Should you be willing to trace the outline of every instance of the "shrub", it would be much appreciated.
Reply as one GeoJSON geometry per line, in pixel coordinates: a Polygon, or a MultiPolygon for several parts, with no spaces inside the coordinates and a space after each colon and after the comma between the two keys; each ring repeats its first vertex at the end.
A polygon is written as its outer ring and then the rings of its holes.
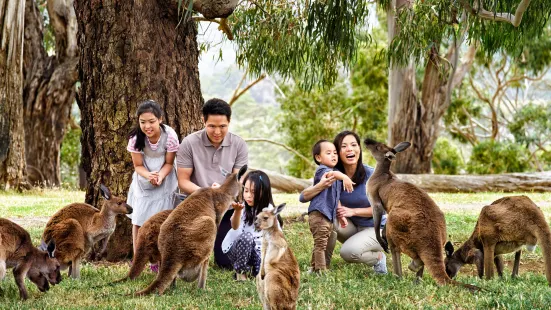
{"type": "Polygon", "coordinates": [[[509,142],[502,142],[488,141],[486,142],[482,142],[474,147],[469,161],[467,165],[467,169],[469,173],[482,174],[492,174],[516,172],[521,172],[526,171],[529,167],[528,159],[529,157],[528,150],[518,144],[509,142]]]}
{"type": "Polygon", "coordinates": [[[436,143],[433,156],[432,163],[432,167],[435,174],[449,174],[453,175],[458,174],[463,165],[463,161],[460,155],[458,148],[447,139],[445,138],[439,138],[436,143]]]}

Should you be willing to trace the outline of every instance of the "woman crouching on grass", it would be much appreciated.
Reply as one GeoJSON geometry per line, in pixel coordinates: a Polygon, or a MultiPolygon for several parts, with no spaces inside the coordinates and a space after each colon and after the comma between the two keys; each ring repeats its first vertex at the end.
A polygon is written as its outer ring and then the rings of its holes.
{"type": "Polygon", "coordinates": [[[259,272],[261,261],[262,231],[255,231],[254,223],[257,214],[270,205],[274,205],[272,196],[270,180],[264,172],[257,170],[251,172],[246,175],[243,181],[244,185],[242,197],[244,203],[233,203],[234,212],[231,218],[231,224],[232,228],[223,240],[222,247],[223,252],[226,253],[232,264],[235,273],[234,278],[239,281],[247,280],[247,273],[254,278],[259,272]]]}

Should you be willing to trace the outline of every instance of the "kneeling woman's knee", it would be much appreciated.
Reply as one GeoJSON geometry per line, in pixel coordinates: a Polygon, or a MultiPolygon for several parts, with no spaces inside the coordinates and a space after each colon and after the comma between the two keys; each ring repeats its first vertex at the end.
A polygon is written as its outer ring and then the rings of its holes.
{"type": "Polygon", "coordinates": [[[348,247],[346,243],[341,247],[340,254],[341,258],[345,261],[350,263],[357,262],[360,260],[362,253],[358,253],[358,248],[352,247],[354,246],[349,246],[348,247]]]}

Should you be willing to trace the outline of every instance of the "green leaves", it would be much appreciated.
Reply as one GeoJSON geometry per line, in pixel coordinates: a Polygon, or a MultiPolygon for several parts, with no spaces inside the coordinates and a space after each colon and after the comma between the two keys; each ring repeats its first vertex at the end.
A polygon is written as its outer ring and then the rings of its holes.
{"type": "Polygon", "coordinates": [[[314,86],[326,86],[331,85],[337,80],[339,65],[347,67],[353,62],[358,44],[356,32],[363,25],[368,12],[367,7],[367,2],[359,0],[296,1],[271,0],[267,1],[243,3],[230,18],[237,46],[237,63],[243,67],[248,66],[251,76],[258,76],[262,71],[271,74],[277,73],[285,79],[295,79],[300,80],[303,88],[310,89],[314,86]]]}

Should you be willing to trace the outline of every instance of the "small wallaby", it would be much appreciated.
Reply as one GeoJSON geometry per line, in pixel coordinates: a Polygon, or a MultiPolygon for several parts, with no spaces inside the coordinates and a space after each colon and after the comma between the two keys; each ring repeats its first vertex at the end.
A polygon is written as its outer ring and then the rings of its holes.
{"type": "Polygon", "coordinates": [[[266,208],[256,216],[255,227],[258,230],[263,230],[263,240],[261,252],[261,268],[256,280],[257,291],[264,309],[296,309],[296,305],[300,283],[300,272],[298,263],[291,249],[289,248],[285,238],[277,223],[277,217],[286,205],[282,204],[275,208],[272,206],[266,208]]]}
{"type": "Polygon", "coordinates": [[[28,277],[32,282],[36,284],[40,291],[44,292],[49,289],[49,282],[53,285],[57,284],[61,281],[60,266],[59,262],[54,258],[55,244],[52,242],[48,244],[46,253],[33,246],[29,233],[25,229],[13,222],[4,218],[0,218],[0,281],[4,278],[6,274],[7,268],[13,268],[14,277],[20,293],[20,298],[24,300],[28,298],[28,294],[24,282],[24,278],[28,277]]]}
{"type": "Polygon", "coordinates": [[[145,267],[147,262],[153,263],[157,263],[161,261],[161,255],[158,248],[158,239],[161,225],[163,224],[173,210],[164,210],[149,218],[138,231],[137,240],[136,251],[133,258],[132,265],[128,274],[126,277],[114,282],[115,283],[126,281],[127,279],[133,280],[139,276],[145,267]]]}
{"type": "Polygon", "coordinates": [[[451,242],[446,243],[445,249],[446,253],[446,271],[452,279],[464,264],[475,264],[480,278],[486,274],[486,279],[491,279],[493,275],[493,264],[495,264],[499,277],[503,277],[503,263],[502,254],[515,252],[515,256],[512,277],[518,276],[521,248],[525,244],[528,251],[534,251],[537,243],[541,245],[545,267],[545,272],[548,283],[551,287],[551,231],[543,213],[528,196],[511,196],[496,200],[490,205],[483,207],[471,237],[460,247],[455,252],[451,242]]]}
{"type": "Polygon", "coordinates": [[[158,241],[159,252],[161,253],[161,262],[156,279],[146,288],[136,293],[136,295],[145,295],[156,291],[161,295],[178,275],[186,281],[191,282],[198,279],[198,287],[202,289],[206,283],[209,258],[213,249],[218,226],[224,214],[239,195],[241,188],[240,178],[247,170],[246,164],[236,173],[229,174],[222,169],[222,172],[227,178],[219,188],[202,188],[194,192],[176,207],[161,226],[158,241]]]}
{"type": "Polygon", "coordinates": [[[43,246],[53,240],[57,246],[56,254],[63,270],[70,265],[69,275],[73,278],[80,278],[80,263],[82,259],[94,246],[98,242],[102,242],[100,247],[99,258],[103,256],[105,252],[109,238],[114,231],[116,226],[115,217],[118,214],[128,214],[132,213],[132,208],[127,204],[125,199],[111,195],[109,189],[102,184],[100,187],[104,201],[101,211],[91,205],[83,203],[74,203],[64,207],[56,212],[50,219],[47,224],[42,236],[42,242],[43,246]]]}
{"type": "Polygon", "coordinates": [[[438,285],[451,284],[465,287],[471,290],[480,290],[477,287],[456,282],[449,277],[446,272],[442,250],[447,239],[445,218],[443,213],[426,192],[410,183],[399,180],[390,170],[391,162],[396,159],[396,153],[404,151],[410,146],[410,142],[401,142],[393,148],[370,139],[365,139],[365,145],[377,162],[376,168],[367,183],[369,199],[373,209],[374,226],[377,239],[385,251],[391,250],[394,273],[398,276],[402,277],[402,269],[400,257],[402,252],[411,257],[412,261],[408,268],[416,273],[418,280],[422,277],[425,265],[438,285]],[[380,226],[382,216],[385,211],[388,215],[386,225],[386,241],[381,237],[380,226]]]}

